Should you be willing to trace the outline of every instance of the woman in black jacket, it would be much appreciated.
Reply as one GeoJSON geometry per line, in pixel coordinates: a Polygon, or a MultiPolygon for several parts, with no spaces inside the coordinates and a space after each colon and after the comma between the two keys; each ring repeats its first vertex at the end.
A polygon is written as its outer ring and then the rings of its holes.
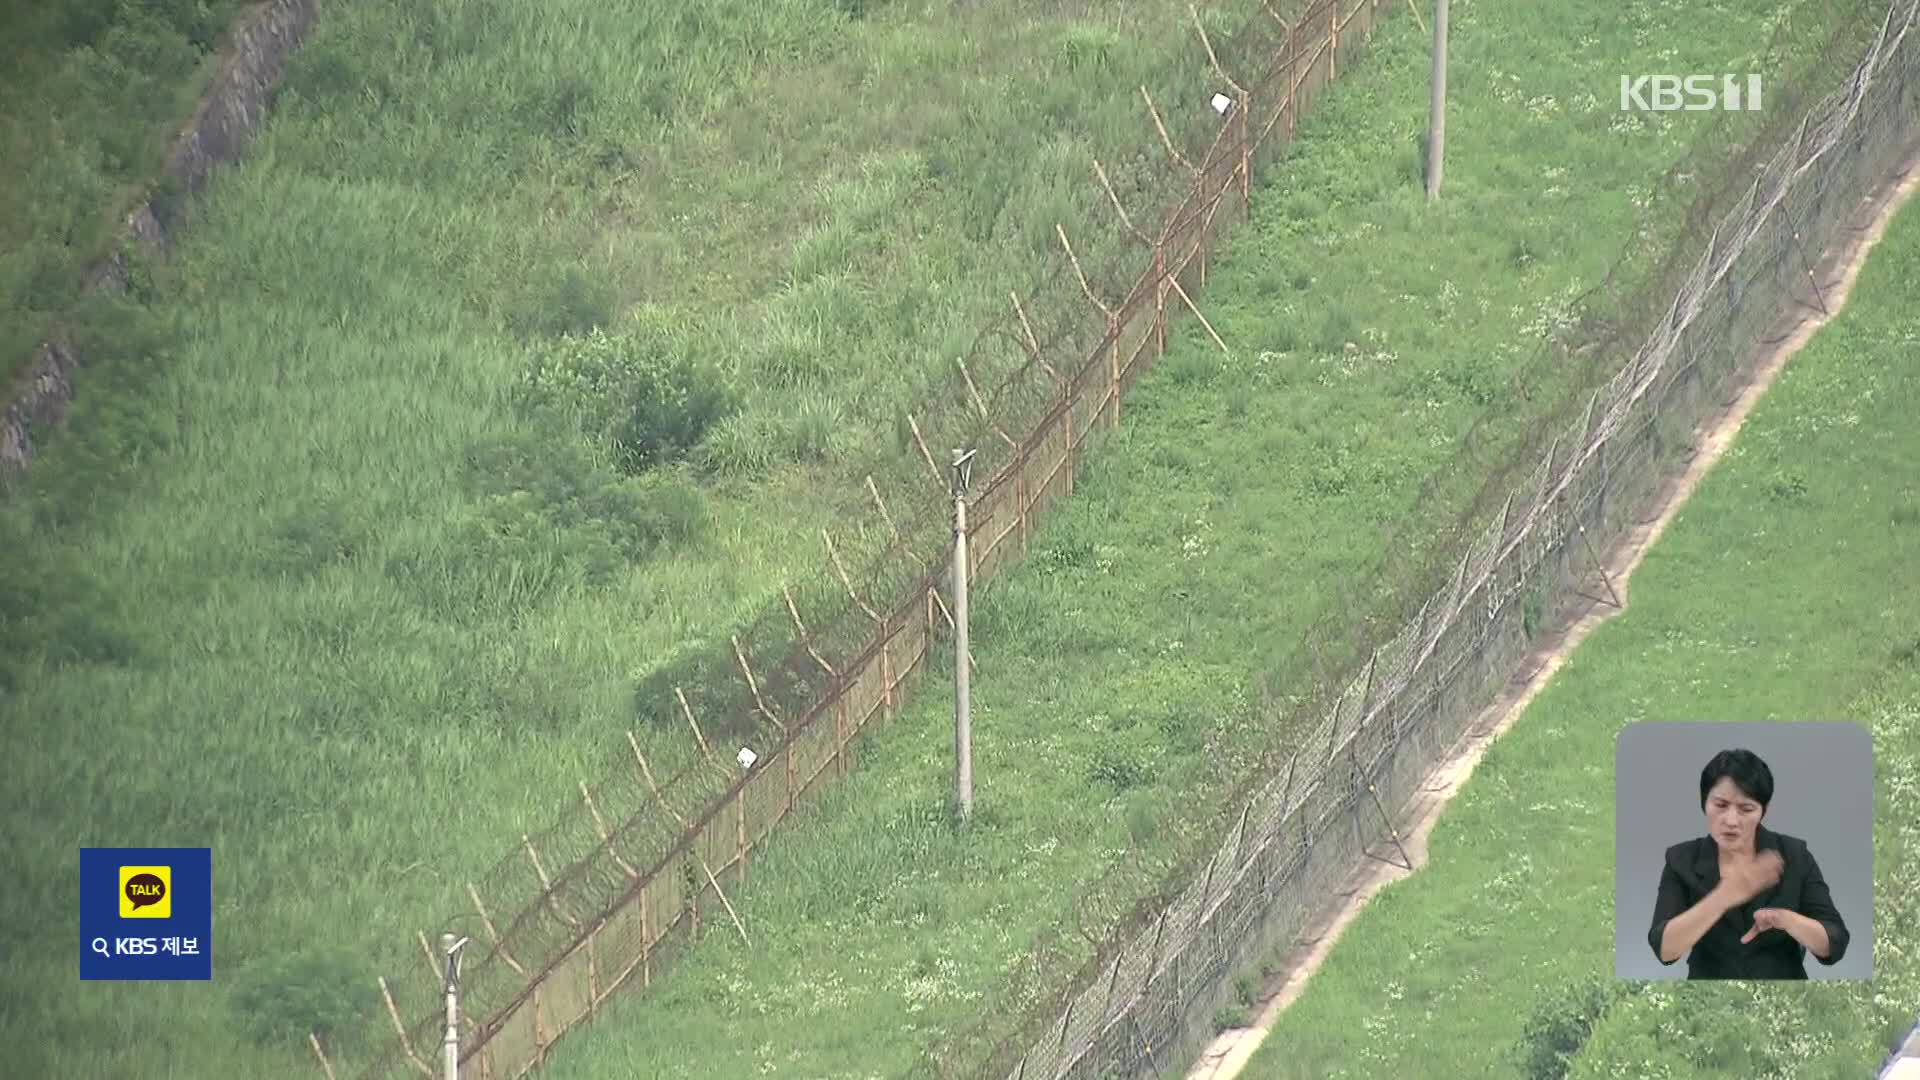
{"type": "Polygon", "coordinates": [[[1747,750],[1727,750],[1715,755],[1700,777],[1701,805],[1709,826],[1708,835],[1668,847],[1648,942],[1663,965],[1688,957],[1688,979],[1807,979],[1804,957],[1810,951],[1821,964],[1832,965],[1843,957],[1850,936],[1815,860],[1804,840],[1767,830],[1761,823],[1773,793],[1773,776],[1763,760],[1747,750]]]}

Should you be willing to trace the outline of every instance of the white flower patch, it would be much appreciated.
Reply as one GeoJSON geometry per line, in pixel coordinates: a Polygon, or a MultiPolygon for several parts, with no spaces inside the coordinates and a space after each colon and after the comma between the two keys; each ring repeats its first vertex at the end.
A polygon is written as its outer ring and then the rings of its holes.
{"type": "Polygon", "coordinates": [[[959,988],[959,967],[950,956],[943,952],[935,955],[931,972],[906,972],[896,985],[899,993],[908,1002],[908,1013],[918,1013],[928,1006],[946,1000],[961,1002],[974,1001],[983,995],[979,990],[963,990],[959,988]]]}
{"type": "Polygon", "coordinates": [[[1203,515],[1195,518],[1188,533],[1183,536],[1182,547],[1184,556],[1189,559],[1201,557],[1209,553],[1211,549],[1209,541],[1213,528],[1203,515]]]}
{"type": "Polygon", "coordinates": [[[1608,125],[1609,134],[1634,136],[1645,131],[1653,125],[1647,117],[1658,114],[1643,113],[1632,111],[1622,111],[1608,125]]]}
{"type": "Polygon", "coordinates": [[[1515,862],[1490,882],[1488,891],[1495,901],[1494,906],[1501,910],[1512,910],[1522,899],[1532,895],[1530,884],[1534,878],[1533,865],[1529,855],[1521,854],[1515,862]]]}

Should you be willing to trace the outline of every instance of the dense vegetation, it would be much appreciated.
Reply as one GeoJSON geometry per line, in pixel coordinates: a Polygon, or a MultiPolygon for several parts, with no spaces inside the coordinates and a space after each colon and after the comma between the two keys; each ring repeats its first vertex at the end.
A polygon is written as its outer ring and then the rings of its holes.
{"type": "MultiPolygon", "coordinates": [[[[664,772],[690,751],[684,729],[649,730],[635,688],[776,601],[783,584],[820,569],[817,528],[867,504],[857,478],[899,460],[901,410],[943,380],[984,315],[1050,271],[1040,252],[1063,221],[1094,266],[1118,247],[1086,162],[1096,150],[1136,205],[1165,188],[1166,169],[1134,90],[1193,101],[1204,81],[1183,11],[1139,3],[1087,15],[1075,3],[862,4],[812,0],[694,4],[329,3],[275,99],[270,124],[243,164],[219,175],[168,264],[138,266],[130,298],[97,303],[73,328],[88,362],[72,413],[0,517],[0,707],[17,756],[5,821],[36,915],[4,930],[15,981],[63,984],[72,956],[51,933],[72,906],[73,843],[213,844],[222,915],[215,988],[147,987],[137,1009],[104,995],[52,998],[5,1016],[28,1073],[271,1072],[304,1055],[304,1032],[369,1015],[373,972],[416,962],[410,934],[467,907],[463,885],[607,769],[633,726],[664,772]]],[[[68,93],[6,112],[24,145],[134,144],[171,129],[152,78],[92,73],[115,97],[68,93]]],[[[53,173],[7,192],[72,199],[61,222],[109,212],[113,200],[53,173]]],[[[231,7],[179,5],[178,40],[207,40],[231,7]]],[[[22,51],[79,25],[37,8],[20,16],[22,51]]],[[[9,300],[23,342],[41,334],[52,305],[9,300]]],[[[133,27],[174,7],[121,5],[111,25],[133,27]]],[[[1221,40],[1258,8],[1208,15],[1221,40]]],[[[50,217],[22,208],[4,219],[24,236],[50,217]]],[[[35,267],[86,260],[19,247],[35,267]]],[[[94,27],[73,40],[145,41],[94,27]]]]}
{"type": "Polygon", "coordinates": [[[102,316],[81,298],[82,274],[106,253],[121,214],[145,193],[163,193],[154,183],[175,130],[187,119],[212,67],[209,61],[240,0],[0,0],[0,163],[0,388],[8,385],[33,352],[57,327],[81,327],[102,316]]]}
{"type": "MultiPolygon", "coordinates": [[[[462,886],[602,771],[642,712],[634,687],[760,610],[820,558],[805,538],[864,504],[861,473],[901,466],[900,412],[939,384],[983,317],[1051,270],[1053,223],[1088,222],[1082,256],[1097,265],[1119,245],[1086,162],[1096,151],[1136,205],[1168,186],[1134,87],[1196,101],[1207,82],[1181,10],[1158,4],[910,3],[738,0],[699,5],[348,0],[328,5],[249,161],[221,176],[169,265],[142,268],[133,297],[87,320],[89,366],[73,416],[0,517],[0,701],[16,764],[1,804],[28,914],[0,929],[13,987],[49,986],[0,1020],[25,1075],[265,1074],[301,1068],[314,1025],[347,1043],[383,1028],[371,975],[418,961],[409,935],[467,907],[462,886]],[[215,985],[75,988],[66,936],[75,844],[212,844],[219,904],[215,985]]],[[[1258,675],[1284,670],[1300,627],[1342,604],[1431,478],[1463,499],[1479,478],[1450,468],[1459,434],[1487,416],[1525,417],[1534,345],[1631,238],[1673,222],[1654,186],[1703,117],[1622,117],[1610,105],[1617,68],[1762,64],[1775,10],[1752,2],[1607,11],[1502,1],[1456,7],[1460,64],[1447,202],[1428,213],[1416,195],[1425,38],[1402,18],[1328,97],[1202,301],[1236,356],[1188,333],[1024,568],[980,599],[975,628],[982,813],[971,837],[940,825],[947,747],[940,699],[913,707],[806,833],[770,852],[743,903],[763,933],[751,958],[711,937],[617,1039],[588,1036],[561,1069],[617,1059],[677,1072],[691,1059],[726,1074],[777,1043],[803,1067],[866,1070],[905,1060],[991,990],[1000,966],[1107,862],[1172,847],[1178,807],[1205,803],[1260,744],[1258,675]],[[816,985],[813,1008],[862,1007],[875,1029],[834,1029],[777,1002],[816,985]],[[865,974],[902,947],[911,987],[865,974]]],[[[683,732],[641,730],[664,769],[688,752],[683,732]]],[[[1251,3],[1208,14],[1220,36],[1261,13],[1251,3]]]]}

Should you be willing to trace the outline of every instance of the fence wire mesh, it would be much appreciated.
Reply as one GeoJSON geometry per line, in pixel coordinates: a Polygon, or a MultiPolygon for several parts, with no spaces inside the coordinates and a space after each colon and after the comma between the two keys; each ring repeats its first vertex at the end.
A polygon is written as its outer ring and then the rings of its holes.
{"type": "MultiPolygon", "coordinates": [[[[1034,518],[1070,492],[1089,441],[1120,423],[1124,394],[1167,347],[1169,327],[1193,309],[1222,225],[1246,216],[1253,170],[1290,139],[1298,118],[1387,8],[1383,0],[1295,0],[1288,23],[1264,0],[1240,10],[1196,14],[1197,63],[1234,87],[1238,102],[1225,116],[1158,107],[1189,95],[1188,83],[1138,88],[1161,147],[1111,161],[1091,163],[1079,221],[1054,223],[1060,258],[1024,279],[947,373],[931,382],[924,408],[901,419],[894,445],[874,448],[863,479],[869,513],[820,538],[823,573],[781,590],[756,619],[721,641],[697,641],[641,682],[634,697],[641,724],[687,733],[688,753],[651,763],[631,737],[597,784],[587,784],[552,826],[520,838],[493,867],[464,888],[470,903],[455,918],[478,927],[463,977],[463,1065],[481,1077],[519,1077],[539,1065],[555,1040],[623,985],[647,986],[703,931],[735,932],[727,890],[747,873],[751,852],[797,805],[850,767],[851,747],[868,725],[894,716],[951,622],[946,560],[951,528],[945,450],[977,447],[976,474],[988,477],[969,497],[971,578],[983,584],[1024,549],[1034,518]],[[713,749],[744,744],[773,747],[747,772],[713,749]]],[[[368,1039],[313,1040],[322,1068],[334,1076],[383,1077],[426,1073],[440,1043],[440,972],[424,935],[389,946],[381,982],[389,1034],[368,1039]]]]}
{"type": "MultiPolygon", "coordinates": [[[[1289,140],[1299,117],[1389,7],[1376,0],[1312,0],[1288,24],[1263,5],[1207,32],[1222,73],[1261,72],[1217,125],[1177,113],[1160,154],[1106,164],[1084,209],[1141,224],[1140,206],[1162,207],[1156,232],[1059,226],[1062,259],[1028,279],[870,464],[866,492],[873,514],[820,541],[824,573],[793,585],[728,640],[700,642],[637,687],[642,722],[685,732],[692,751],[662,776],[631,741],[553,826],[522,838],[467,890],[478,952],[463,971],[463,1066],[481,1077],[519,1077],[539,1064],[554,1041],[622,986],[647,986],[702,932],[735,933],[726,891],[747,873],[750,854],[788,813],[849,767],[852,745],[869,724],[894,716],[948,622],[946,447],[977,447],[984,483],[970,498],[972,577],[983,582],[1024,548],[1034,517],[1070,491],[1089,440],[1118,423],[1125,393],[1166,346],[1168,328],[1202,285],[1221,224],[1245,216],[1252,172],[1289,140]],[[710,749],[737,741],[772,747],[750,772],[710,749]]],[[[1795,253],[1820,246],[1891,157],[1891,133],[1914,114],[1912,0],[1895,5],[1847,90],[1822,102],[1708,240],[1705,260],[1650,276],[1676,299],[1649,345],[1603,387],[1567,389],[1578,427],[1520,436],[1537,464],[1523,475],[1511,442],[1476,429],[1462,452],[1509,484],[1492,525],[1491,483],[1453,531],[1475,540],[1459,563],[1426,571],[1440,586],[1376,658],[1366,649],[1384,623],[1316,627],[1313,648],[1325,657],[1368,660],[1290,760],[1266,762],[1272,782],[1246,793],[1227,842],[1196,864],[1196,886],[1172,889],[1167,865],[1125,865],[1126,884],[1082,905],[1085,926],[1124,928],[1090,961],[1065,946],[1041,944],[985,1024],[941,1049],[942,1072],[985,1060],[997,1076],[1086,1075],[1166,1064],[1198,1001],[1216,990],[1236,946],[1289,934],[1356,858],[1362,838],[1347,822],[1368,782],[1391,804],[1471,716],[1470,702],[1517,653],[1516,597],[1542,579],[1565,586],[1575,573],[1569,538],[1580,523],[1597,544],[1619,532],[1675,422],[1705,402],[1704,389],[1806,280],[1795,253]],[[1046,1015],[1018,1040],[989,1040],[1013,1018],[1046,1015]],[[1064,996],[1036,971],[1083,971],[1064,996]],[[1109,910],[1116,896],[1145,896],[1124,913],[1109,910]]],[[[358,1062],[322,1061],[340,1075],[379,1077],[425,1073],[440,1039],[439,977],[424,938],[394,945],[382,984],[391,1033],[358,1062]]],[[[1592,302],[1578,324],[1586,342],[1620,340],[1645,292],[1592,302]]],[[[1722,149],[1733,164],[1758,164],[1756,143],[1722,149]]],[[[1152,87],[1145,102],[1169,101],[1182,87],[1152,87]]],[[[1555,342],[1541,367],[1570,350],[1555,342]]]]}
{"type": "MultiPolygon", "coordinates": [[[[1920,0],[1899,0],[1870,22],[1865,54],[1840,89],[1813,103],[1808,85],[1833,85],[1821,67],[1860,45],[1838,32],[1786,99],[1797,107],[1742,145],[1708,137],[1698,155],[1714,162],[1715,180],[1687,220],[1677,253],[1630,296],[1596,293],[1566,339],[1547,342],[1542,357],[1607,352],[1637,325],[1624,314],[1639,305],[1661,313],[1651,326],[1639,321],[1640,346],[1611,376],[1550,413],[1557,426],[1526,433],[1506,460],[1456,527],[1466,539],[1449,567],[1424,574],[1433,587],[1384,645],[1360,653],[1317,722],[1294,726],[1303,733],[1284,757],[1263,763],[1258,782],[1238,795],[1202,857],[1111,931],[1089,958],[1065,944],[1099,919],[1091,897],[1146,894],[1151,867],[1125,864],[1091,887],[1066,928],[1033,949],[985,1018],[929,1053],[926,1072],[1022,1080],[1159,1074],[1192,1060],[1234,966],[1296,936],[1383,834],[1381,814],[1403,805],[1523,657],[1532,636],[1525,600],[1530,594],[1556,604],[1595,587],[1595,555],[1637,523],[1634,514],[1698,420],[1721,403],[1744,358],[1795,308],[1825,308],[1811,259],[1849,228],[1862,200],[1910,150],[1920,106],[1920,0]],[[1664,306],[1643,303],[1653,288],[1666,290],[1664,306]]],[[[1462,447],[1466,455],[1489,454],[1492,440],[1479,430],[1462,447]]]]}

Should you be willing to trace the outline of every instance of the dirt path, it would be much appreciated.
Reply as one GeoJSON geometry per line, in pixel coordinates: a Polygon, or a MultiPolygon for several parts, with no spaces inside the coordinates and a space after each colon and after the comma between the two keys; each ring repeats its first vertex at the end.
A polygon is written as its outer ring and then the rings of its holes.
{"type": "MultiPolygon", "coordinates": [[[[1624,607],[1632,573],[1707,472],[1716,463],[1762,395],[1791,358],[1816,331],[1843,308],[1860,267],[1900,206],[1920,187],[1920,153],[1914,153],[1887,183],[1863,199],[1854,219],[1858,224],[1827,251],[1813,273],[1828,313],[1802,303],[1767,337],[1779,340],[1759,348],[1736,378],[1743,379],[1734,398],[1695,428],[1693,450],[1684,472],[1663,484],[1649,508],[1653,516],[1633,528],[1605,554],[1606,572],[1624,607]]],[[[1604,600],[1586,599],[1565,614],[1527,658],[1502,693],[1478,716],[1401,811],[1402,840],[1415,870],[1426,864],[1428,838],[1444,807],[1462,787],[1490,743],[1509,728],[1577,646],[1599,625],[1624,609],[1604,600]]],[[[1415,872],[1369,858],[1336,894],[1337,901],[1311,921],[1262,994],[1261,1012],[1252,1027],[1229,1029],[1218,1036],[1188,1075],[1188,1080],[1227,1080],[1239,1074],[1283,1012],[1302,992],[1349,924],[1380,889],[1415,872]]],[[[1597,582],[1592,592],[1606,593],[1597,582]]]]}

